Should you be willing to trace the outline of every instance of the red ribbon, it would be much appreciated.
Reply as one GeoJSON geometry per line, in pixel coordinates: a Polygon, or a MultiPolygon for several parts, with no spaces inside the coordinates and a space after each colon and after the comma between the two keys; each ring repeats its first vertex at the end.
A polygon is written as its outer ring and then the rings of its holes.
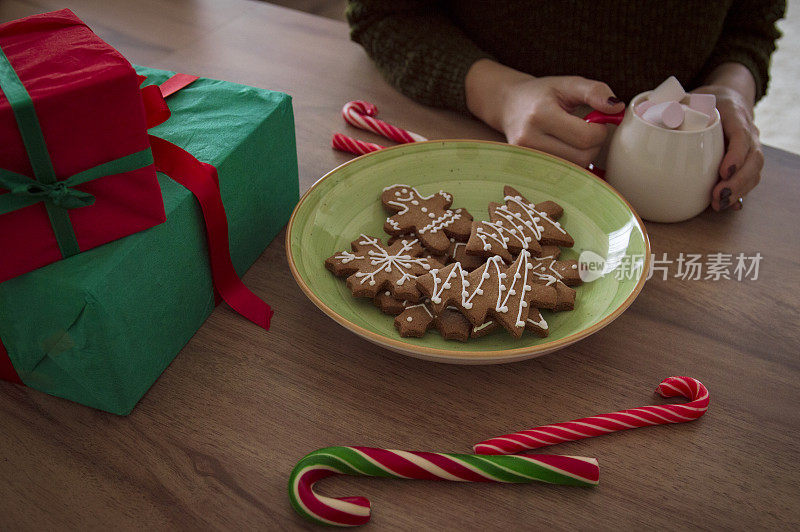
{"type": "Polygon", "coordinates": [[[174,75],[159,86],[160,91],[164,98],[165,98],[190,84],[200,78],[197,76],[179,73],[177,73],[174,75]]]}
{"type": "MultiPolygon", "coordinates": [[[[209,246],[209,255],[215,292],[237,312],[257,325],[268,331],[273,312],[269,306],[244,285],[233,267],[230,256],[227,220],[220,193],[218,175],[215,167],[198,160],[185,150],[163,139],[150,135],[151,146],[157,170],[167,175],[193,193],[200,204],[204,218],[209,246]]],[[[164,98],[197,80],[197,76],[177,73],[155,89],[148,86],[142,89],[147,118],[148,128],[160,124],[171,115],[164,98]]]]}
{"type": "Polygon", "coordinates": [[[205,222],[209,246],[209,255],[214,286],[222,298],[237,312],[262,328],[268,330],[273,312],[270,307],[244,285],[232,265],[229,248],[227,220],[219,189],[216,168],[200,161],[183,149],[163,139],[150,135],[150,141],[157,170],[167,175],[193,193],[200,204],[205,222]]]}
{"type": "Polygon", "coordinates": [[[5,380],[19,384],[23,384],[23,383],[16,372],[12,364],[4,345],[0,339],[0,379],[5,380]]]}
{"type": "MultiPolygon", "coordinates": [[[[237,312],[257,325],[268,331],[273,312],[269,306],[245,286],[234,269],[230,256],[227,218],[221,198],[216,168],[209,164],[201,162],[185,150],[163,139],[150,135],[150,141],[157,170],[165,174],[192,192],[200,204],[206,228],[212,277],[215,292],[237,312]]],[[[170,111],[164,99],[199,78],[184,74],[176,74],[159,86],[152,85],[142,88],[142,95],[145,106],[148,130],[170,118],[170,111]]],[[[12,364],[4,345],[0,342],[0,379],[23,384],[12,364]]],[[[140,75],[140,82],[145,79],[140,75]]]]}

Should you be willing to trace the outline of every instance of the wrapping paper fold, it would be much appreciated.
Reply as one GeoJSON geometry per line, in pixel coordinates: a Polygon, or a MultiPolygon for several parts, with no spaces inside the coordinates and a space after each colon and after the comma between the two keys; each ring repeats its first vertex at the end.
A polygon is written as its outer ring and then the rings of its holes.
{"type": "MultiPolygon", "coordinates": [[[[199,206],[191,192],[164,175],[157,174],[167,222],[0,283],[0,337],[19,378],[29,387],[117,414],[127,414],[211,313],[215,304],[203,221],[199,206]]],[[[202,78],[167,98],[173,116],[166,122],[151,129],[150,133],[180,146],[202,161],[217,167],[221,195],[228,219],[231,260],[240,276],[251,265],[287,221],[299,195],[294,125],[290,97],[284,94],[216,80],[202,78]]],[[[148,78],[145,84],[161,84],[175,73],[139,67],[137,71],[148,78]]],[[[252,334],[264,333],[256,327],[252,334]]]]}

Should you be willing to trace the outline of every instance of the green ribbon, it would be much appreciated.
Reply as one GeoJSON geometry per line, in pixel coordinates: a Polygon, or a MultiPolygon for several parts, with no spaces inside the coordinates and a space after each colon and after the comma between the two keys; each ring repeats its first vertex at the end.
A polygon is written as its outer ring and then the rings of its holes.
{"type": "Polygon", "coordinates": [[[154,164],[150,148],[96,166],[62,180],[57,179],[31,98],[2,49],[0,47],[0,88],[6,96],[12,108],[35,178],[0,168],[0,187],[11,193],[0,194],[0,216],[39,202],[44,202],[61,254],[65,258],[79,253],[80,249],[67,210],[94,204],[95,198],[91,194],[72,188],[98,178],[132,171],[154,164]]]}
{"type": "Polygon", "coordinates": [[[10,194],[0,194],[0,215],[8,213],[28,206],[43,201],[62,210],[83,207],[93,204],[95,200],[94,195],[72,188],[101,177],[127,172],[148,166],[153,164],[153,156],[149,147],[141,151],[94,167],[74,175],[64,180],[53,183],[43,183],[21,174],[0,168],[0,188],[9,190],[10,194]]]}

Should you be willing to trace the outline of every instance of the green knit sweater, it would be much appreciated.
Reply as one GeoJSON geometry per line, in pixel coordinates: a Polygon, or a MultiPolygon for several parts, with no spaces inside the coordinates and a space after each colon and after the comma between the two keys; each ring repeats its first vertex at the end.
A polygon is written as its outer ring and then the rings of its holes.
{"type": "Polygon", "coordinates": [[[617,96],[627,101],[640,92],[654,88],[669,75],[675,75],[687,89],[698,86],[713,68],[724,62],[737,62],[746,66],[755,78],[757,100],[766,92],[770,57],[781,34],[774,23],[785,14],[785,0],[525,0],[494,1],[462,0],[350,0],[347,11],[352,39],[361,44],[389,82],[405,94],[424,103],[466,112],[464,78],[471,65],[480,58],[492,58],[508,66],[535,76],[578,75],[606,82],[617,96]]]}

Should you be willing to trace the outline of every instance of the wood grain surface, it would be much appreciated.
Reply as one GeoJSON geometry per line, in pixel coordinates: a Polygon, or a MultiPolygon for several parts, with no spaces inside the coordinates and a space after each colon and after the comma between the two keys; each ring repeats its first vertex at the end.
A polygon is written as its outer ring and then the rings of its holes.
{"type": "MultiPolygon", "coordinates": [[[[414,450],[468,452],[478,440],[518,429],[657,402],[652,390],[667,375],[688,375],[700,379],[711,391],[708,415],[690,424],[642,429],[557,446],[544,452],[598,457],[601,470],[600,486],[589,489],[543,485],[488,485],[346,478],[327,479],[320,487],[326,495],[366,495],[373,501],[372,529],[516,529],[612,529],[621,528],[787,529],[800,527],[800,370],[798,328],[800,321],[800,240],[795,232],[800,201],[800,157],[768,147],[763,182],[747,199],[742,212],[706,213],[689,222],[671,225],[647,224],[655,257],[685,253],[762,253],[758,281],[651,279],[630,309],[611,325],[578,344],[535,360],[499,366],[455,366],[424,362],[380,349],[337,326],[300,293],[288,270],[281,233],[245,276],[245,283],[277,309],[270,332],[262,332],[223,305],[217,309],[128,418],[117,417],[7,383],[0,383],[0,529],[291,529],[308,527],[290,508],[285,487],[291,468],[305,453],[327,445],[351,444],[414,450]]],[[[68,6],[133,62],[284,91],[294,96],[302,190],[350,156],[329,149],[330,133],[338,130],[373,142],[378,138],[345,126],[338,113],[343,102],[358,98],[376,103],[383,118],[432,138],[500,139],[497,134],[472,119],[413,103],[386,84],[358,46],[349,41],[345,24],[265,4],[235,0],[2,0],[0,21],[68,6]]]]}

